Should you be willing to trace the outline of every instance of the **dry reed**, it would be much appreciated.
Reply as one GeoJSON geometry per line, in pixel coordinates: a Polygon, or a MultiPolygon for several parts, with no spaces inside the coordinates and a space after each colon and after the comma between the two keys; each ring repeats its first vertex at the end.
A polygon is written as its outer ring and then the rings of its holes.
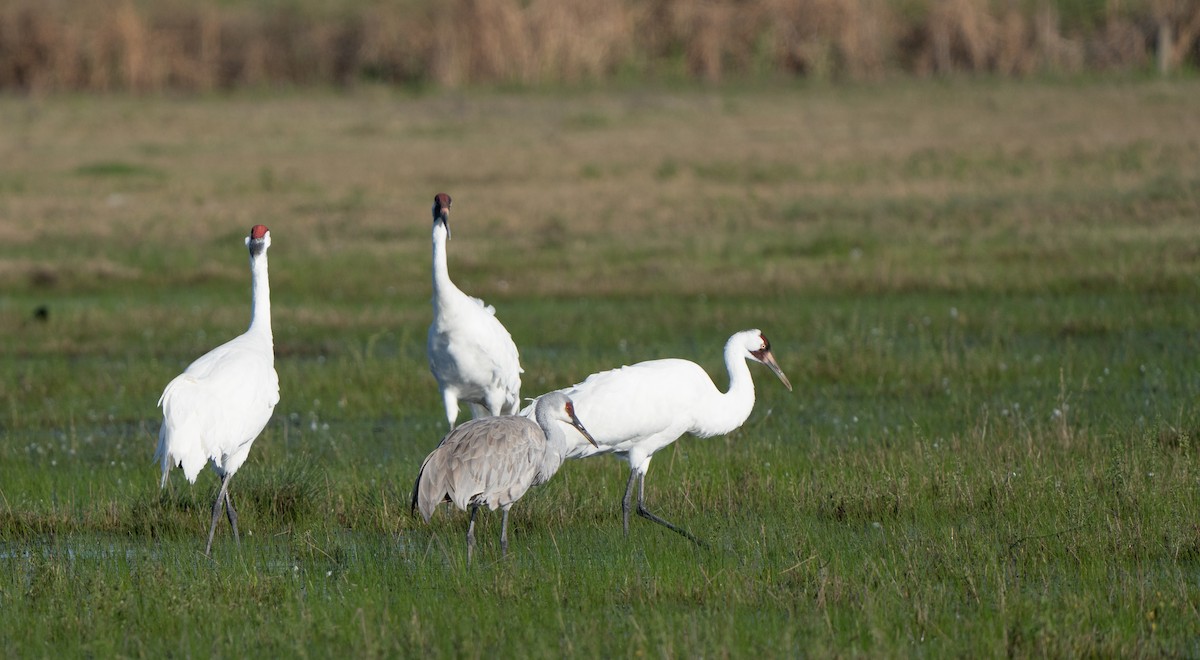
{"type": "Polygon", "coordinates": [[[634,77],[687,76],[709,81],[748,75],[867,79],[898,72],[925,76],[981,72],[1015,77],[1041,73],[1146,68],[1159,52],[1160,66],[1170,69],[1200,64],[1200,3],[1189,0],[1115,0],[1086,16],[1061,16],[1054,2],[1016,2],[997,0],[562,0],[416,0],[318,9],[298,3],[229,6],[196,2],[140,3],[130,0],[13,0],[0,7],[0,90],[37,91],[68,90],[197,91],[266,85],[353,84],[360,80],[448,86],[505,83],[534,85],[634,77]]]}

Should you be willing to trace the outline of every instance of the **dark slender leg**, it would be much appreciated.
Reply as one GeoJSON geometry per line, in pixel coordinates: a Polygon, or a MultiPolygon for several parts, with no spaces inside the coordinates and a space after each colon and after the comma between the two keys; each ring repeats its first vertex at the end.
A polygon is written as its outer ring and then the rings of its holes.
{"type": "Polygon", "coordinates": [[[497,410],[493,413],[490,407],[482,404],[471,402],[470,406],[472,413],[472,418],[475,419],[488,416],[495,416],[499,415],[499,408],[497,405],[497,410]]]}
{"type": "Polygon", "coordinates": [[[698,545],[706,548],[705,544],[689,532],[648,511],[644,505],[644,483],[645,475],[641,474],[639,480],[637,510],[639,515],[652,521],[660,524],[684,536],[698,545]]]}
{"type": "Polygon", "coordinates": [[[470,564],[475,543],[474,531],[475,517],[479,506],[473,503],[470,507],[470,516],[466,539],[467,541],[467,563],[470,564]]]}
{"type": "Polygon", "coordinates": [[[205,552],[207,557],[210,553],[216,527],[227,493],[228,483],[230,475],[226,474],[222,479],[221,487],[213,506],[212,515],[212,519],[205,552]]]}
{"type": "Polygon", "coordinates": [[[630,475],[622,504],[623,518],[623,528],[626,538],[629,532],[629,523],[630,511],[632,500],[632,495],[637,473],[635,469],[631,468],[630,475]]]}
{"type": "Polygon", "coordinates": [[[508,547],[507,537],[508,515],[508,508],[504,508],[502,515],[501,546],[502,550],[502,556],[506,556],[508,547]]]}
{"type": "Polygon", "coordinates": [[[237,521],[238,517],[233,505],[231,495],[227,489],[225,496],[225,511],[228,519],[232,527],[234,538],[240,549],[240,538],[237,521]]]}

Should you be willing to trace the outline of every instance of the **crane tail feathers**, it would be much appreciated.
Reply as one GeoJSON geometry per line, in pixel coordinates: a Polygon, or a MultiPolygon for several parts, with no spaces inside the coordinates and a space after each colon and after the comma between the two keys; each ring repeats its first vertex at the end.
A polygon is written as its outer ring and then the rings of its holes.
{"type": "Polygon", "coordinates": [[[164,422],[159,435],[159,442],[154,459],[160,462],[163,474],[160,487],[165,486],[170,470],[177,466],[182,468],[189,482],[194,483],[209,458],[201,447],[201,437],[197,434],[185,431],[168,422],[164,422]]]}
{"type": "Polygon", "coordinates": [[[437,465],[431,466],[430,463],[439,463],[440,453],[436,448],[423,463],[414,484],[411,501],[411,511],[419,510],[426,523],[430,521],[437,505],[446,499],[448,493],[437,465]]]}
{"type": "MultiPolygon", "coordinates": [[[[411,495],[410,515],[414,515],[416,512],[418,504],[418,498],[421,479],[424,472],[424,464],[422,468],[414,482],[411,495]]],[[[428,518],[426,518],[426,522],[428,522],[428,518]]]]}

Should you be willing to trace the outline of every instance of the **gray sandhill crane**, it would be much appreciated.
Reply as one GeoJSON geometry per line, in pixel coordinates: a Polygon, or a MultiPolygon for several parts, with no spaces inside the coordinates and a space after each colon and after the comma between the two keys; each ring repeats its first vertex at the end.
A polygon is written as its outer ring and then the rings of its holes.
{"type": "Polygon", "coordinates": [[[448,273],[446,243],[450,236],[448,221],[452,199],[445,193],[438,193],[434,199],[432,239],[433,321],[428,331],[427,347],[430,369],[438,383],[450,428],[454,428],[460,401],[470,403],[475,419],[487,415],[514,414],[518,411],[522,371],[517,348],[509,333],[496,317],[494,307],[462,292],[451,280],[448,273]]]}
{"type": "Polygon", "coordinates": [[[577,418],[571,400],[559,392],[541,397],[533,412],[536,422],[526,417],[510,415],[475,419],[458,426],[447,434],[436,449],[425,459],[413,487],[411,505],[428,523],[438,504],[449,500],[460,510],[471,509],[466,537],[468,564],[473,553],[475,516],[480,506],[502,510],[501,544],[502,554],[507,554],[508,509],[532,487],[547,482],[559,468],[565,459],[566,437],[558,422],[565,422],[575,429],[583,440],[593,442],[589,433],[577,418]]]}
{"type": "MultiPolygon", "coordinates": [[[[754,387],[747,360],[763,363],[770,368],[790,391],[792,386],[775,360],[768,340],[758,329],[737,332],[725,343],[724,356],[730,383],[728,391],[720,392],[703,368],[693,362],[680,359],[651,360],[591,375],[581,383],[553,393],[567,395],[574,403],[577,416],[592,433],[587,440],[567,429],[568,458],[581,458],[597,454],[610,453],[629,461],[630,475],[622,503],[624,532],[627,536],[633,487],[637,481],[637,513],[648,520],[658,523],[702,545],[693,534],[647,510],[644,504],[644,480],[654,453],[674,442],[685,432],[703,438],[729,433],[743,424],[752,410],[755,400],[754,387]]],[[[521,413],[530,414],[535,402],[521,413]]]]}
{"type": "Polygon", "coordinates": [[[167,385],[159,401],[163,416],[155,459],[161,462],[162,475],[161,486],[165,486],[171,467],[181,466],[189,482],[194,483],[202,467],[209,462],[221,480],[221,486],[212,510],[212,517],[205,554],[209,554],[218,520],[223,507],[236,539],[240,543],[236,511],[228,492],[229,481],[246,459],[253,443],[268,422],[279,399],[279,384],[274,365],[267,255],[272,240],[267,226],[255,225],[246,239],[250,259],[252,290],[252,312],[250,326],[246,332],[198,358],[167,385]]]}

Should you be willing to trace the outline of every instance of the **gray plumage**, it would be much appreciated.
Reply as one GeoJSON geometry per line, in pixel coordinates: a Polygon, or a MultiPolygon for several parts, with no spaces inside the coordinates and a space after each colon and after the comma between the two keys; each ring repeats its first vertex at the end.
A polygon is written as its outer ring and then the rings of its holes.
{"type": "Polygon", "coordinates": [[[558,422],[565,422],[576,428],[587,439],[592,438],[575,415],[573,404],[566,395],[557,392],[540,398],[534,412],[536,422],[526,417],[511,415],[481,418],[469,421],[450,431],[423,463],[413,487],[411,505],[428,523],[438,504],[449,501],[461,510],[471,509],[467,535],[468,563],[471,559],[474,543],[473,525],[479,506],[502,510],[501,547],[505,555],[507,550],[507,521],[509,508],[533,486],[547,482],[564,462],[566,451],[566,437],[558,422]]]}

